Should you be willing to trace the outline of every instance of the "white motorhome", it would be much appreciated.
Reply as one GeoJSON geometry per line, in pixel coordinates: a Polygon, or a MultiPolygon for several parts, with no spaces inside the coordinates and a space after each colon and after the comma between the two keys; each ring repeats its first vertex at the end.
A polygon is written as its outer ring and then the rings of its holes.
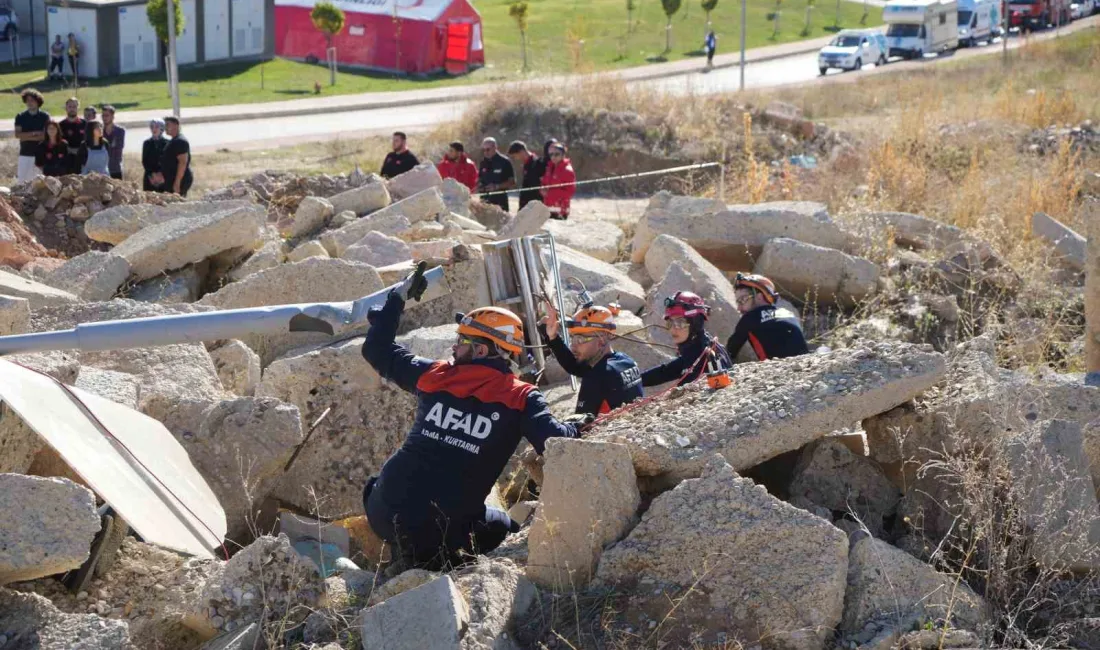
{"type": "Polygon", "coordinates": [[[993,0],[958,0],[958,38],[960,46],[972,47],[978,42],[991,40],[999,24],[999,17],[997,3],[993,0]]]}
{"type": "Polygon", "coordinates": [[[957,4],[956,0],[889,0],[883,9],[883,20],[888,26],[886,34],[889,47],[889,55],[907,58],[919,58],[928,53],[936,53],[956,49],[958,45],[958,31],[957,4]]]}

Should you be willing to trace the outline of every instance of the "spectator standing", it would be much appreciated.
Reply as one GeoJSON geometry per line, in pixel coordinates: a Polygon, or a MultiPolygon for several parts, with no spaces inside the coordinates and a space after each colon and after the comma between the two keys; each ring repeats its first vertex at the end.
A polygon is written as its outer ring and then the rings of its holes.
{"type": "Polygon", "coordinates": [[[519,209],[523,208],[529,202],[535,200],[542,200],[542,195],[538,189],[527,189],[536,188],[542,184],[542,179],[546,171],[546,157],[541,158],[535,155],[529,150],[524,142],[518,140],[512,142],[509,147],[508,154],[512,161],[520,166],[523,170],[522,179],[522,190],[519,194],[519,209]]]}
{"type": "Polygon", "coordinates": [[[124,127],[115,124],[115,108],[111,105],[105,105],[102,110],[104,127],[104,138],[107,142],[109,154],[109,169],[111,178],[118,179],[123,179],[123,155],[126,132],[124,127]]]}
{"type": "MultiPolygon", "coordinates": [[[[80,105],[79,100],[74,97],[67,100],[65,104],[66,118],[60,122],[61,134],[68,147],[68,156],[69,174],[78,174],[80,170],[79,151],[86,138],[86,120],[78,116],[80,105]]],[[[89,107],[93,114],[94,120],[94,108],[89,107]]]]}
{"type": "Polygon", "coordinates": [[[87,135],[87,130],[90,124],[98,119],[96,110],[94,106],[89,106],[84,109],[83,113],[85,124],[85,140],[87,135]]]}
{"type": "Polygon", "coordinates": [[[78,72],[79,58],[81,53],[81,49],[77,40],[73,33],[68,33],[68,43],[67,52],[74,85],[78,80],[78,72]]]}
{"type": "Polygon", "coordinates": [[[57,177],[69,174],[69,164],[68,144],[62,137],[61,128],[57,122],[50,120],[45,127],[46,139],[39,144],[36,159],[36,166],[40,168],[45,176],[57,177]]]}
{"type": "Polygon", "coordinates": [[[172,138],[165,147],[161,160],[161,178],[164,185],[162,191],[186,196],[193,182],[193,177],[190,167],[191,158],[189,142],[182,133],[179,119],[173,116],[168,116],[164,118],[166,134],[172,138]]]}
{"type": "Polygon", "coordinates": [[[109,175],[109,152],[107,143],[103,136],[103,124],[97,121],[92,121],[87,126],[87,134],[85,142],[82,146],[80,152],[81,174],[99,173],[105,175],[109,175]]]}
{"type": "Polygon", "coordinates": [[[464,145],[458,141],[453,141],[450,145],[441,162],[436,166],[441,178],[453,178],[469,188],[472,192],[476,190],[478,175],[478,167],[472,160],[467,157],[464,151],[464,145]]]}
{"type": "Polygon", "coordinates": [[[63,42],[60,34],[56,34],[54,42],[50,45],[50,62],[48,70],[49,80],[64,79],[63,71],[66,46],[63,42]]]}
{"type": "Polygon", "coordinates": [[[489,137],[484,139],[481,148],[483,157],[479,167],[478,184],[478,190],[483,193],[500,192],[489,196],[482,195],[481,200],[499,207],[505,211],[509,212],[509,204],[508,195],[502,191],[515,188],[514,170],[510,160],[500,154],[495,138],[489,137]]]}
{"type": "Polygon", "coordinates": [[[159,182],[154,182],[162,172],[161,165],[162,156],[169,141],[164,135],[165,122],[160,119],[152,119],[149,124],[151,137],[145,140],[143,144],[142,160],[143,170],[143,190],[156,192],[163,191],[163,179],[159,179],[159,182]]]}
{"type": "Polygon", "coordinates": [[[714,30],[709,30],[705,38],[704,47],[706,53],[707,61],[706,68],[709,69],[713,68],[713,58],[716,52],[717,42],[716,36],[714,30]]]}
{"type": "Polygon", "coordinates": [[[388,179],[411,170],[419,164],[418,160],[407,147],[407,135],[403,132],[395,132],[392,137],[392,151],[387,154],[381,169],[381,177],[388,179]]]}
{"type": "Polygon", "coordinates": [[[36,161],[39,145],[45,138],[45,128],[51,117],[46,112],[41,110],[44,100],[42,94],[34,89],[26,89],[21,94],[21,98],[27,109],[15,117],[15,137],[20,143],[19,148],[17,174],[17,180],[21,182],[30,180],[40,174],[36,161]]]}
{"type": "Polygon", "coordinates": [[[543,195],[543,202],[551,209],[552,218],[567,219],[569,215],[571,200],[575,194],[575,186],[576,176],[570,160],[565,157],[565,146],[559,143],[550,146],[550,161],[547,166],[545,175],[542,180],[542,185],[564,185],[560,187],[554,187],[541,190],[543,195]]]}

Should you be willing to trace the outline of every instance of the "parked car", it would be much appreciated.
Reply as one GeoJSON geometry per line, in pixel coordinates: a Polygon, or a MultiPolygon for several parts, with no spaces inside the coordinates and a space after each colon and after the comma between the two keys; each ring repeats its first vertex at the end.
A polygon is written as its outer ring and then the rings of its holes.
{"type": "Polygon", "coordinates": [[[0,36],[4,40],[10,40],[18,30],[18,20],[15,11],[10,8],[0,8],[0,36]]]}
{"type": "Polygon", "coordinates": [[[820,50],[818,60],[819,73],[823,75],[830,69],[859,70],[865,64],[884,65],[887,61],[887,45],[884,35],[874,30],[842,30],[829,44],[820,50]]]}
{"type": "Polygon", "coordinates": [[[1087,17],[1092,15],[1096,9],[1096,6],[1094,0],[1079,0],[1070,5],[1070,16],[1071,20],[1075,20],[1087,17]]]}

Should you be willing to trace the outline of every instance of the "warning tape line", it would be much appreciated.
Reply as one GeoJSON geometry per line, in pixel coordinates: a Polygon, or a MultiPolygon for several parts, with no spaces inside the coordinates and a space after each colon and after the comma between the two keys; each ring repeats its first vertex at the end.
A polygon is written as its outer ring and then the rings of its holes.
{"type": "Polygon", "coordinates": [[[508,194],[518,194],[519,192],[594,184],[618,180],[624,180],[703,169],[724,166],[719,162],[707,162],[642,172],[570,182],[532,187],[527,187],[479,193],[475,193],[481,197],[508,194]]]}

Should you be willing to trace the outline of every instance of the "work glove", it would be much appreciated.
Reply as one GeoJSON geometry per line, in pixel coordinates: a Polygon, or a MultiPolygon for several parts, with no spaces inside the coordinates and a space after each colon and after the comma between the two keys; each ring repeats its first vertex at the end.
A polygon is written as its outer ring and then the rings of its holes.
{"type": "Polygon", "coordinates": [[[567,416],[563,420],[564,423],[573,424],[579,429],[595,421],[596,417],[593,413],[581,413],[567,416]]]}
{"type": "Polygon", "coordinates": [[[428,286],[427,280],[423,277],[427,267],[427,262],[422,261],[417,264],[416,268],[395,290],[402,299],[407,302],[410,298],[419,302],[428,286]]]}

